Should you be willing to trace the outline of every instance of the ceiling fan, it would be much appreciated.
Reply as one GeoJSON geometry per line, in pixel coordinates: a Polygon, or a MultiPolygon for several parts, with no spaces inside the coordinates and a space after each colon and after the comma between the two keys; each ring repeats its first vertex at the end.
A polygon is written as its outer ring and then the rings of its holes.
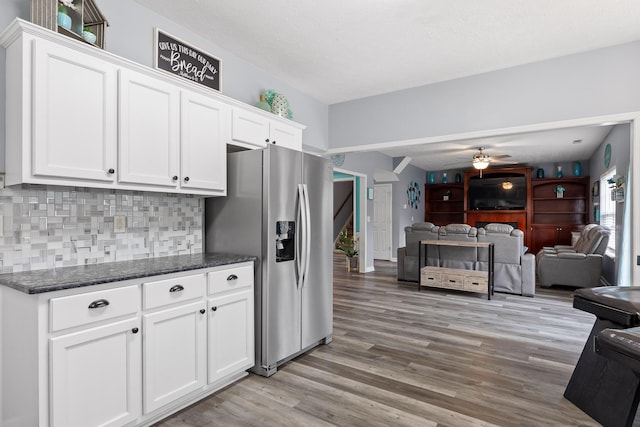
{"type": "MultiPolygon", "coordinates": [[[[478,151],[473,156],[471,160],[471,164],[475,169],[479,170],[480,176],[482,178],[482,171],[488,167],[492,163],[514,163],[512,162],[503,160],[511,157],[511,155],[505,154],[501,155],[491,156],[485,153],[486,147],[484,146],[474,148],[478,151]]],[[[464,164],[469,161],[465,161],[461,162],[451,163],[446,166],[458,164],[464,164]]]]}
{"type": "Polygon", "coordinates": [[[488,167],[490,163],[495,162],[502,162],[502,158],[503,159],[512,157],[507,154],[495,156],[490,156],[483,152],[487,148],[483,146],[478,148],[478,152],[472,158],[472,165],[474,168],[479,170],[479,175],[482,179],[482,171],[488,167]]]}

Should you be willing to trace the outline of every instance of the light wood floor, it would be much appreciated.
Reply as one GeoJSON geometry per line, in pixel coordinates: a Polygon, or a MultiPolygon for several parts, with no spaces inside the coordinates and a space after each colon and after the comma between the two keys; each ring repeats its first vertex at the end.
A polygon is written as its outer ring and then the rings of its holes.
{"type": "Polygon", "coordinates": [[[426,426],[595,426],[599,425],[563,397],[563,392],[596,317],[572,308],[572,290],[537,289],[535,298],[498,294],[490,301],[481,295],[433,290],[418,291],[415,284],[395,281],[395,263],[376,262],[374,274],[347,273],[345,259],[337,256],[334,262],[334,338],[331,344],[322,346],[288,363],[269,379],[252,375],[167,419],[158,426],[426,426]]]}

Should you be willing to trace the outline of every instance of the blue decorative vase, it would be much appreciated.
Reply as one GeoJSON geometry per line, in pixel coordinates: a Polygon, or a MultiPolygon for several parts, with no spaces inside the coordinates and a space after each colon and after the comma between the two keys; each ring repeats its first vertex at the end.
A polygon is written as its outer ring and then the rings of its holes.
{"type": "Polygon", "coordinates": [[[544,178],[544,169],[540,168],[538,168],[536,174],[537,178],[544,178]]]}
{"type": "Polygon", "coordinates": [[[557,166],[557,170],[556,175],[557,178],[562,178],[563,176],[562,168],[561,166],[557,166]]]}
{"type": "Polygon", "coordinates": [[[443,172],[442,183],[444,184],[448,183],[447,174],[446,172],[443,172]]]}
{"type": "Polygon", "coordinates": [[[455,181],[456,183],[460,183],[462,182],[462,178],[460,173],[456,173],[455,177],[455,181]]]}
{"type": "Polygon", "coordinates": [[[435,173],[433,172],[429,172],[428,176],[428,180],[429,184],[434,184],[435,182],[435,173]]]}
{"type": "Polygon", "coordinates": [[[72,21],[70,16],[64,13],[60,12],[58,12],[58,25],[68,30],[70,30],[72,25],[72,21]]]}
{"type": "Polygon", "coordinates": [[[579,177],[581,176],[582,170],[581,163],[579,162],[575,162],[574,165],[573,170],[574,176],[579,177]]]}

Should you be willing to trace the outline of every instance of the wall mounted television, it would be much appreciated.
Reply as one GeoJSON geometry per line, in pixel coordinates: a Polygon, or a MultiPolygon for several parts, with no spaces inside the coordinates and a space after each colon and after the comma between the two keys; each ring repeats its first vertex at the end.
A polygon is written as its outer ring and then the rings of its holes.
{"type": "Polygon", "coordinates": [[[527,190],[526,179],[523,174],[513,173],[503,173],[487,174],[485,173],[483,177],[475,176],[469,178],[468,185],[468,210],[526,210],[527,190]],[[506,182],[512,183],[511,188],[509,186],[506,182]]]}

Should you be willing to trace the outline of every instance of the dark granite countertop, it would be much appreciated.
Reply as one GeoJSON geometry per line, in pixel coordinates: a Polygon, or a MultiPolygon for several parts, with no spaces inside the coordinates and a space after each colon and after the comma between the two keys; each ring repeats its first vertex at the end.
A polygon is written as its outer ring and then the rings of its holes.
{"type": "Polygon", "coordinates": [[[155,258],[78,266],[14,273],[0,274],[0,286],[6,286],[30,294],[35,294],[88,286],[112,282],[179,272],[219,266],[250,261],[255,261],[255,257],[251,256],[218,253],[210,254],[181,255],[155,258]]]}

